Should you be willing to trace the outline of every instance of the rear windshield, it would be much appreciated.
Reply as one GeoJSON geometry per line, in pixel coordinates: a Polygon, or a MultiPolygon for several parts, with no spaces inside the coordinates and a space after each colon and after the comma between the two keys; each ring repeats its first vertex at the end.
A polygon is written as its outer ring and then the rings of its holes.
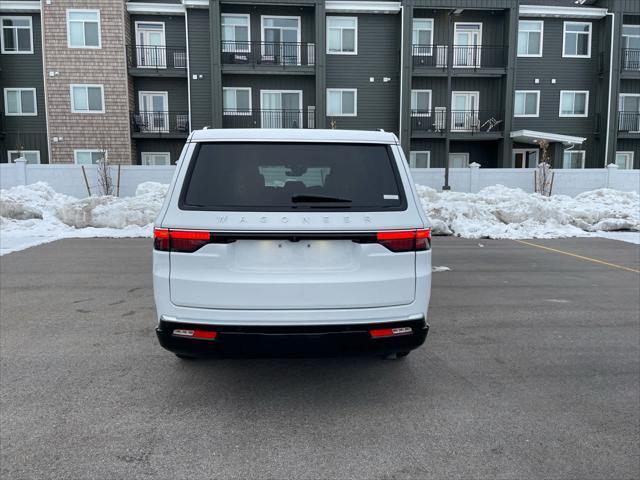
{"type": "Polygon", "coordinates": [[[350,210],[355,211],[406,210],[406,201],[390,146],[379,144],[283,143],[264,142],[246,143],[199,143],[189,167],[180,199],[179,208],[193,210],[276,211],[303,210],[350,210]]]}

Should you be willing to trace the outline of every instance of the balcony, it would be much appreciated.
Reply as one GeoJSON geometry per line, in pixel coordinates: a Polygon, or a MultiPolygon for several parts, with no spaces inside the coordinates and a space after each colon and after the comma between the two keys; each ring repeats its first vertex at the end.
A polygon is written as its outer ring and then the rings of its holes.
{"type": "Polygon", "coordinates": [[[623,111],[619,113],[618,130],[620,133],[635,134],[635,135],[640,134],[640,112],[636,111],[634,112],[629,112],[623,111]]]}
{"type": "Polygon", "coordinates": [[[621,69],[623,76],[630,76],[640,78],[640,49],[622,49],[621,65],[621,69]]]}
{"type": "Polygon", "coordinates": [[[186,138],[190,132],[189,123],[189,117],[187,112],[161,111],[139,111],[130,113],[131,119],[132,138],[186,138]]]}
{"type": "Polygon", "coordinates": [[[228,73],[275,73],[298,74],[313,74],[315,70],[315,43],[274,42],[253,42],[223,41],[221,47],[222,71],[228,73]]]}
{"type": "Polygon", "coordinates": [[[187,77],[187,59],[185,47],[152,46],[144,45],[127,45],[127,58],[129,73],[134,76],[140,76],[187,77]]]}
{"type": "Polygon", "coordinates": [[[446,108],[438,108],[430,110],[411,110],[412,137],[422,138],[431,138],[444,136],[446,132],[446,121],[450,123],[449,131],[454,138],[475,137],[480,136],[484,138],[501,138],[503,134],[504,124],[501,113],[497,110],[453,110],[448,118],[446,108]]]}
{"type": "MultiPolygon", "coordinates": [[[[453,70],[453,76],[476,76],[480,75],[497,76],[506,74],[507,58],[507,48],[503,46],[487,46],[483,45],[473,46],[452,46],[453,70]]],[[[446,76],[447,72],[448,52],[448,45],[412,45],[412,61],[415,75],[446,76]]]]}
{"type": "Polygon", "coordinates": [[[306,113],[304,110],[264,109],[259,110],[255,109],[245,111],[233,110],[223,110],[223,128],[315,128],[315,110],[307,109],[306,113]]]}

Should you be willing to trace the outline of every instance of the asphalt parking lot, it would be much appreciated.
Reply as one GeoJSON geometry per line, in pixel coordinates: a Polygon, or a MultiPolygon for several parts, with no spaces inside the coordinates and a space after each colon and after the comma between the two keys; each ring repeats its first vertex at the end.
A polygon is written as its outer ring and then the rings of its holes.
{"type": "Polygon", "coordinates": [[[111,479],[152,478],[164,479],[247,478],[343,479],[468,478],[622,479],[640,477],[640,246],[602,239],[508,241],[435,238],[434,265],[452,268],[435,274],[430,315],[431,330],[425,346],[402,361],[359,358],[182,361],[160,348],[155,338],[149,239],[64,240],[4,256],[0,260],[0,478],[111,479]]]}

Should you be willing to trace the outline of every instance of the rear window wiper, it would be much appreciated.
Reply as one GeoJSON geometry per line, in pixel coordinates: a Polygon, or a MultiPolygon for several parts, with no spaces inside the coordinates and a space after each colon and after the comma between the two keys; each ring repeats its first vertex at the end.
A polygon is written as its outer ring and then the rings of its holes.
{"type": "Polygon", "coordinates": [[[329,196],[319,195],[305,194],[293,195],[291,199],[292,203],[319,202],[325,202],[330,203],[334,202],[343,203],[350,203],[353,201],[351,199],[329,196]]]}

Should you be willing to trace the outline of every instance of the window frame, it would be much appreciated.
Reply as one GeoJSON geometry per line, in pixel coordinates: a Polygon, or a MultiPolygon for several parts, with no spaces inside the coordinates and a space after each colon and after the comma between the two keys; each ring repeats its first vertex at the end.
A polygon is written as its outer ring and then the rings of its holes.
{"type": "Polygon", "coordinates": [[[70,92],[71,112],[79,114],[104,114],[105,112],[104,84],[70,84],[70,92]],[[88,94],[88,88],[100,88],[101,96],[101,102],[102,110],[77,110],[74,101],[74,89],[79,87],[84,87],[87,92],[87,106],[89,109],[88,94]]]}
{"type": "Polygon", "coordinates": [[[412,50],[413,56],[426,57],[433,56],[433,49],[435,22],[434,18],[415,18],[415,16],[412,20],[412,50]],[[429,31],[423,28],[415,29],[415,21],[431,21],[430,38],[429,42],[426,46],[430,47],[416,53],[416,46],[420,47],[424,45],[413,43],[413,35],[415,31],[429,31]]]}
{"type": "Polygon", "coordinates": [[[563,158],[562,169],[572,169],[570,168],[566,168],[565,165],[565,157],[564,159],[565,154],[570,153],[580,153],[581,155],[581,167],[578,168],[580,169],[584,169],[585,167],[586,154],[586,150],[564,150],[563,153],[563,158]]]}
{"type": "Polygon", "coordinates": [[[252,87],[223,87],[223,116],[251,116],[253,112],[252,105],[252,87]],[[249,95],[249,110],[246,112],[237,110],[237,95],[236,98],[236,111],[227,111],[227,109],[224,105],[224,92],[232,90],[236,92],[240,90],[244,91],[248,91],[249,95]]]}
{"type": "Polygon", "coordinates": [[[37,93],[35,88],[28,87],[24,88],[20,87],[5,87],[3,91],[4,101],[4,116],[38,116],[37,93]],[[34,113],[22,113],[22,103],[20,98],[20,113],[10,113],[8,107],[8,101],[7,92],[10,91],[19,91],[17,92],[29,91],[33,92],[34,104],[34,113]]]}
{"type": "MultiPolygon", "coordinates": [[[[4,15],[6,16],[0,16],[0,53],[9,55],[32,54],[34,53],[33,24],[32,16],[4,15]],[[28,19],[29,23],[30,41],[30,51],[11,51],[5,50],[4,32],[5,28],[11,28],[14,30],[18,28],[26,28],[24,27],[5,27],[2,22],[6,19],[19,19],[21,20],[28,19]]],[[[17,41],[17,34],[16,39],[17,41]]]]}
{"type": "Polygon", "coordinates": [[[67,45],[69,49],[102,49],[101,34],[101,20],[100,9],[88,9],[74,8],[70,8],[66,10],[66,13],[67,45]],[[80,46],[76,46],[72,45],[71,40],[71,29],[70,27],[71,23],[70,17],[70,13],[75,13],[78,12],[92,12],[97,14],[98,34],[98,45],[96,46],[91,45],[89,46],[86,45],[86,32],[84,29],[84,25],[87,21],[72,20],[75,22],[82,22],[83,26],[83,41],[84,45],[80,46]]]}
{"type": "MultiPolygon", "coordinates": [[[[627,157],[627,167],[623,168],[624,169],[633,169],[635,157],[635,152],[633,151],[616,151],[615,156],[616,154],[616,158],[619,155],[626,155],[627,157]]],[[[613,163],[617,165],[617,161],[613,163]]]]}
{"type": "MultiPolygon", "coordinates": [[[[515,90],[514,95],[514,118],[538,118],[540,115],[540,104],[541,90],[515,90]],[[524,113],[522,114],[517,114],[515,109],[516,101],[516,95],[519,94],[525,94],[530,94],[533,93],[537,95],[536,104],[536,114],[530,114],[524,113]]],[[[525,111],[526,113],[526,97],[525,99],[525,111]]]]}
{"type": "Polygon", "coordinates": [[[222,51],[225,53],[251,53],[251,14],[235,13],[221,13],[221,22],[220,29],[221,27],[220,38],[221,42],[233,42],[234,48],[231,50],[227,50],[231,46],[228,44],[222,43],[222,51]],[[246,48],[241,45],[239,49],[235,37],[235,27],[234,30],[234,40],[225,40],[223,37],[224,28],[223,19],[226,17],[239,17],[246,18],[247,22],[246,29],[247,27],[247,44],[246,48]]]}
{"type": "Polygon", "coordinates": [[[326,55],[358,55],[358,16],[328,15],[327,15],[326,18],[326,55]],[[330,51],[328,37],[329,39],[329,31],[331,28],[335,29],[339,29],[341,33],[341,47],[343,43],[342,31],[348,29],[343,27],[330,27],[330,19],[334,18],[349,19],[355,20],[353,29],[354,31],[354,51],[352,52],[342,51],[344,50],[336,51],[330,51]]]}
{"type": "Polygon", "coordinates": [[[108,152],[105,148],[105,150],[97,149],[93,148],[95,149],[74,149],[73,152],[74,164],[79,165],[99,165],[96,163],[97,164],[92,163],[88,164],[84,163],[78,163],[78,159],[77,157],[78,153],[103,153],[104,155],[103,157],[105,161],[107,160],[108,156],[108,152]]]}
{"type": "MultiPolygon", "coordinates": [[[[591,58],[593,33],[593,22],[569,21],[563,21],[563,35],[562,54],[562,58],[591,58]],[[588,38],[588,51],[586,55],[573,54],[566,54],[565,47],[566,49],[566,42],[567,26],[572,24],[577,25],[589,25],[588,38]]],[[[579,35],[585,32],[571,32],[579,35]]]]}
{"type": "MultiPolygon", "coordinates": [[[[537,23],[540,24],[540,46],[538,54],[529,54],[531,53],[522,54],[518,53],[518,43],[516,46],[517,57],[527,58],[539,58],[543,57],[544,39],[544,20],[534,20],[524,19],[518,21],[518,36],[520,33],[520,23],[523,22],[537,23]]],[[[532,32],[538,32],[531,30],[525,30],[528,34],[532,32]]],[[[529,45],[529,40],[527,40],[527,48],[529,45]]]]}
{"type": "MultiPolygon", "coordinates": [[[[433,94],[431,89],[411,89],[410,96],[410,117],[431,117],[433,94]],[[414,113],[414,111],[419,109],[414,109],[413,106],[414,93],[416,94],[428,92],[429,96],[428,108],[426,113],[414,113]]],[[[417,98],[416,102],[417,105],[417,98]]]]}
{"type": "Polygon", "coordinates": [[[357,88],[326,88],[326,97],[327,117],[357,117],[357,88]],[[329,93],[337,93],[338,91],[341,95],[341,111],[342,109],[342,93],[347,92],[354,92],[354,114],[349,113],[345,114],[346,113],[332,114],[329,111],[329,93]]]}
{"type": "Polygon", "coordinates": [[[37,160],[36,164],[41,164],[41,157],[40,150],[26,150],[22,149],[24,150],[7,150],[7,159],[8,163],[14,163],[16,162],[11,160],[11,154],[16,153],[21,153],[36,154],[37,156],[37,160]]]}
{"type": "MultiPolygon", "coordinates": [[[[145,156],[152,155],[166,155],[168,161],[166,165],[171,165],[171,157],[170,152],[141,152],[141,158],[140,156],[142,166],[157,166],[159,165],[151,164],[145,164],[144,161],[145,156]]],[[[164,166],[165,164],[161,165],[158,166],[164,166]]]]}
{"type": "Polygon", "coordinates": [[[468,168],[470,163],[470,153],[468,152],[449,152],[448,159],[447,159],[449,167],[450,168],[468,168]],[[466,166],[462,167],[451,167],[451,155],[463,155],[465,160],[466,166]]]}
{"type": "Polygon", "coordinates": [[[560,90],[559,107],[559,118],[587,118],[589,114],[589,107],[590,91],[586,90],[560,90]],[[562,101],[563,95],[568,93],[574,94],[574,98],[573,109],[575,112],[575,93],[582,93],[586,94],[585,105],[585,114],[562,114],[562,101]]]}
{"type": "Polygon", "coordinates": [[[409,168],[414,168],[418,169],[431,168],[430,162],[431,158],[431,151],[429,150],[419,150],[413,151],[414,150],[410,151],[409,160],[409,168]],[[417,154],[427,154],[427,166],[425,167],[417,167],[411,166],[413,161],[414,164],[415,162],[415,158],[417,154]]]}

